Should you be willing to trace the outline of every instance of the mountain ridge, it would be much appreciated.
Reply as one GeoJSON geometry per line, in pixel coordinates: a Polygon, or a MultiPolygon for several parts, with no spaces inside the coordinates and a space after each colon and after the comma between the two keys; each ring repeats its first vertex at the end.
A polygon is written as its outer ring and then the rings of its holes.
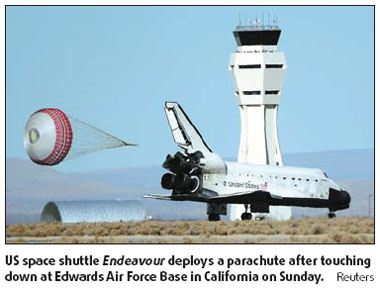
{"type": "MultiPolygon", "coordinates": [[[[48,201],[69,200],[125,199],[138,199],[147,207],[148,211],[155,219],[206,219],[205,204],[188,202],[182,203],[176,202],[141,199],[144,194],[170,194],[160,187],[160,179],[165,170],[159,165],[91,171],[84,173],[65,173],[50,167],[36,165],[30,161],[12,158],[6,158],[6,209],[7,223],[22,222],[36,222],[43,207],[48,201]]],[[[319,167],[327,171],[330,177],[346,188],[352,194],[352,204],[349,210],[340,212],[339,215],[348,216],[371,215],[374,207],[367,209],[371,203],[370,196],[374,194],[374,151],[370,149],[366,150],[359,150],[332,151],[313,153],[296,153],[284,155],[285,164],[295,166],[319,167]]],[[[305,216],[324,215],[326,210],[310,209],[301,209],[295,208],[293,212],[295,217],[305,216]]]]}

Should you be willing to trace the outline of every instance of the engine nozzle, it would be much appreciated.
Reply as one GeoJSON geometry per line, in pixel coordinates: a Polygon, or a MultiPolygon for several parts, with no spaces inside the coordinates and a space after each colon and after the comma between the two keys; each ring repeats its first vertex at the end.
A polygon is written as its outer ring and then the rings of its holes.
{"type": "Polygon", "coordinates": [[[168,154],[163,164],[162,165],[163,168],[168,169],[170,168],[170,164],[173,160],[174,158],[169,154],[168,154]]]}
{"type": "Polygon", "coordinates": [[[168,173],[167,173],[163,175],[161,179],[161,186],[165,189],[166,189],[170,190],[174,188],[174,182],[175,178],[174,174],[168,173]]]}
{"type": "Polygon", "coordinates": [[[186,174],[180,173],[174,176],[174,189],[178,191],[189,191],[192,193],[197,191],[200,185],[200,181],[198,177],[196,176],[190,176],[186,174]]]}
{"type": "Polygon", "coordinates": [[[189,173],[196,165],[191,163],[191,162],[181,158],[175,157],[170,163],[170,171],[174,172],[175,173],[189,173]]]}

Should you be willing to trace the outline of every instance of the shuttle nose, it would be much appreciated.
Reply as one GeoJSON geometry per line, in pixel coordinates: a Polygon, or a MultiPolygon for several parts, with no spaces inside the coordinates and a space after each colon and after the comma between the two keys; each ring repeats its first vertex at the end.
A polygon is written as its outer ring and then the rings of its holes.
{"type": "Polygon", "coordinates": [[[349,204],[351,202],[351,198],[349,193],[347,191],[343,191],[343,189],[340,193],[341,198],[342,202],[342,203],[349,204]]]}
{"type": "Polygon", "coordinates": [[[332,188],[330,188],[329,193],[330,210],[334,211],[336,210],[340,210],[349,208],[349,205],[351,201],[351,199],[350,195],[347,191],[341,190],[340,191],[332,188]]]}

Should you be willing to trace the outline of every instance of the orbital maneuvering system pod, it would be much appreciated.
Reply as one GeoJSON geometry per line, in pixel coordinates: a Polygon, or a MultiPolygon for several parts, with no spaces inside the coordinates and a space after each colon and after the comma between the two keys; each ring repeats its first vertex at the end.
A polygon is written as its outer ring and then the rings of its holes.
{"type": "MultiPolygon", "coordinates": [[[[238,47],[231,55],[229,66],[229,71],[234,83],[234,93],[239,106],[241,121],[241,132],[238,156],[238,162],[254,164],[263,164],[279,166],[283,165],[280,147],[277,132],[277,121],[278,105],[281,99],[287,66],[284,53],[277,51],[277,45],[281,32],[275,20],[272,24],[264,25],[257,19],[252,25],[242,26],[240,22],[233,33],[238,47]]],[[[271,207],[269,218],[276,219],[289,219],[291,215],[291,208],[279,207],[271,207]]],[[[239,219],[245,208],[241,205],[232,205],[229,219],[234,220],[239,219]]]]}

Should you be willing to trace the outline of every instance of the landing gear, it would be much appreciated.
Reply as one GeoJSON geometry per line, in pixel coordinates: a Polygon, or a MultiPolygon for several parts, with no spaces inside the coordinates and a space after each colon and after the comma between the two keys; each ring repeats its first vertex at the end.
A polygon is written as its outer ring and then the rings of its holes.
{"type": "Polygon", "coordinates": [[[220,216],[217,214],[209,214],[208,219],[210,221],[218,221],[220,220],[220,216]]]}
{"type": "Polygon", "coordinates": [[[252,218],[252,214],[248,212],[248,204],[244,204],[245,210],[245,211],[246,212],[242,213],[241,218],[243,220],[251,220],[252,218]]]}
{"type": "Polygon", "coordinates": [[[336,218],[336,214],[333,212],[329,212],[328,217],[328,218],[333,219],[331,218],[336,218]]]}
{"type": "Polygon", "coordinates": [[[252,218],[252,214],[247,212],[245,214],[244,212],[241,216],[241,219],[244,220],[251,220],[252,218]]]}
{"type": "Polygon", "coordinates": [[[208,221],[219,221],[220,219],[220,215],[226,215],[227,213],[227,206],[226,204],[216,203],[208,203],[207,206],[208,221]]]}

